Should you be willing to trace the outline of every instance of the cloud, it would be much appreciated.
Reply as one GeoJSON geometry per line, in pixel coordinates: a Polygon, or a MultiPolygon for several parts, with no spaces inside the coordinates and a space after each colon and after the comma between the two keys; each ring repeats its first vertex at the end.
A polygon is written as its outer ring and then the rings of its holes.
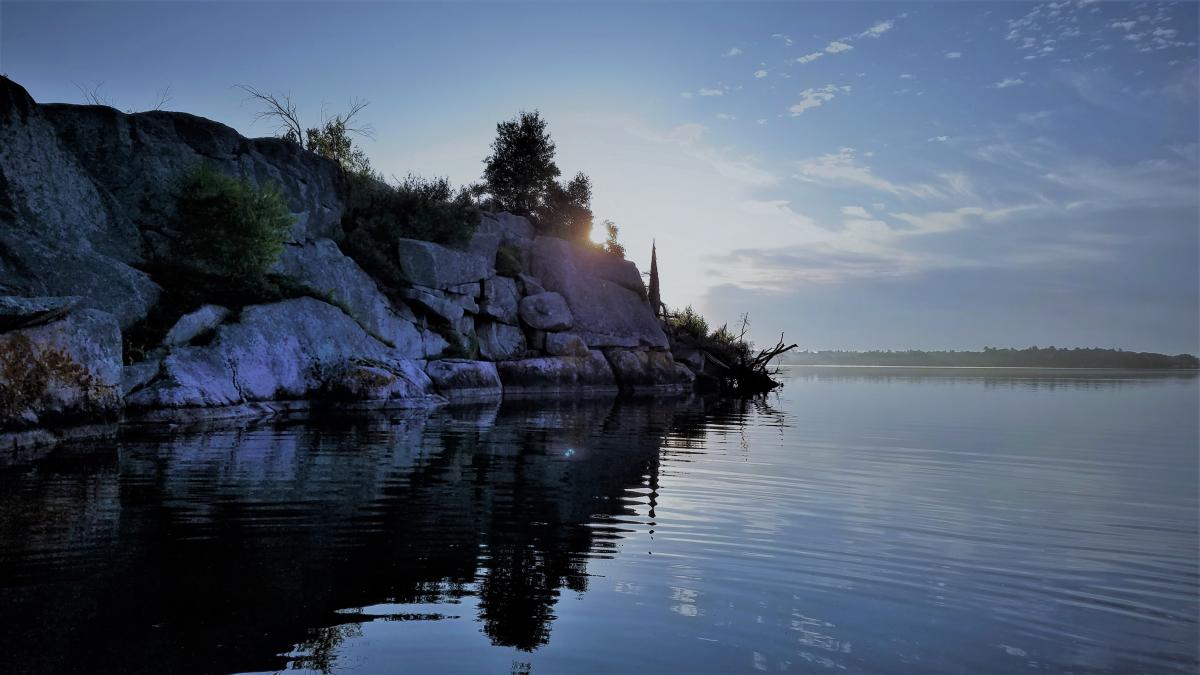
{"type": "Polygon", "coordinates": [[[866,37],[871,38],[878,38],[890,30],[894,27],[894,20],[878,21],[865,31],[859,34],[858,37],[862,38],[866,37]]]}
{"type": "Polygon", "coordinates": [[[824,50],[826,53],[835,54],[853,49],[853,47],[845,42],[837,41],[833,41],[826,46],[824,50]]]}
{"type": "Polygon", "coordinates": [[[805,64],[816,60],[824,56],[824,52],[814,52],[797,58],[797,61],[802,64],[805,64]]]}
{"type": "Polygon", "coordinates": [[[926,140],[929,142],[944,142],[948,140],[948,136],[944,135],[941,135],[932,137],[926,140]]]}
{"type": "Polygon", "coordinates": [[[1019,121],[1025,124],[1035,124],[1049,118],[1053,115],[1053,111],[1049,110],[1041,110],[1039,111],[1024,113],[1018,113],[1017,117],[1019,121]]]}
{"type": "Polygon", "coordinates": [[[964,55],[960,52],[955,51],[953,52],[947,52],[943,55],[947,59],[960,59],[964,55]]]}
{"type": "Polygon", "coordinates": [[[913,79],[913,75],[908,73],[904,73],[899,75],[900,80],[901,79],[913,79]]]}
{"type": "Polygon", "coordinates": [[[683,92],[680,93],[681,97],[685,98],[689,98],[693,97],[693,92],[687,91],[683,92]]]}
{"type": "Polygon", "coordinates": [[[801,115],[807,110],[818,107],[833,99],[841,93],[847,93],[851,91],[851,86],[826,85],[819,88],[808,88],[800,93],[800,101],[787,108],[793,117],[801,115]]]}
{"type": "Polygon", "coordinates": [[[792,176],[801,181],[826,185],[851,187],[858,186],[901,197],[924,199],[975,198],[968,179],[964,174],[945,173],[938,176],[938,184],[926,183],[895,183],[875,174],[870,167],[858,163],[854,148],[842,147],[838,152],[796,162],[797,173],[792,176]]]}
{"type": "Polygon", "coordinates": [[[870,219],[871,217],[864,207],[855,205],[844,206],[840,209],[843,215],[864,219],[870,219]]]}
{"type": "Polygon", "coordinates": [[[731,57],[739,55],[743,53],[741,49],[737,47],[731,47],[725,54],[726,57],[731,57]]]}
{"type": "Polygon", "coordinates": [[[1001,89],[1007,88],[1024,84],[1024,80],[1018,77],[1006,77],[990,85],[992,88],[1001,89]]]}
{"type": "Polygon", "coordinates": [[[725,92],[721,89],[715,88],[702,88],[697,92],[700,96],[705,97],[723,96],[725,92]]]}
{"type": "Polygon", "coordinates": [[[722,113],[716,113],[715,116],[716,119],[729,121],[736,120],[736,116],[728,113],[720,112],[722,113]]]}
{"type": "Polygon", "coordinates": [[[1122,29],[1126,31],[1130,31],[1137,26],[1137,21],[1131,20],[1127,20],[1123,21],[1114,21],[1109,25],[1113,28],[1122,29]]]}
{"type": "Polygon", "coordinates": [[[754,72],[754,78],[759,79],[766,78],[768,75],[768,71],[764,69],[761,69],[754,72]]]}
{"type": "Polygon", "coordinates": [[[771,35],[771,38],[783,41],[786,46],[791,46],[793,43],[791,37],[785,34],[777,33],[771,35]]]}

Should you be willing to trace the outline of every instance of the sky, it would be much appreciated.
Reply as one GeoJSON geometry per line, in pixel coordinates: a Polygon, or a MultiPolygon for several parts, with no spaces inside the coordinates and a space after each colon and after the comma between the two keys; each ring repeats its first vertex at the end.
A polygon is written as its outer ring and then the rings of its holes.
{"type": "Polygon", "coordinates": [[[362,98],[375,135],[360,142],[384,175],[444,175],[459,185],[479,180],[497,122],[536,108],[548,119],[564,175],[585,171],[593,181],[595,215],[617,222],[630,257],[647,271],[652,240],[657,242],[664,301],[672,307],[694,306],[718,325],[748,313],[755,341],[772,343],[780,332],[805,349],[975,349],[990,346],[1097,346],[1176,353],[1200,351],[1200,183],[1197,39],[1198,5],[1192,2],[691,3],[687,2],[597,3],[24,3],[0,2],[0,69],[42,102],[83,102],[80,89],[96,89],[121,109],[146,110],[169,88],[168,108],[210,117],[253,137],[272,134],[237,84],[292,96],[310,125],[362,98]]]}

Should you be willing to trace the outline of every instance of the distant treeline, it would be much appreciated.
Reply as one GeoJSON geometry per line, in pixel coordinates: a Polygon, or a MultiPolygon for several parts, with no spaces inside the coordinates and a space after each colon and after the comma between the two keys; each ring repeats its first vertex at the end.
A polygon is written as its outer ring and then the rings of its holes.
{"type": "Polygon", "coordinates": [[[1200,361],[1191,354],[1168,355],[1156,353],[1123,351],[1119,349],[1035,347],[1023,349],[985,347],[983,351],[869,351],[865,352],[843,351],[790,352],[778,361],[784,365],[920,366],[982,367],[1118,368],[1141,369],[1198,369],[1200,361]]]}

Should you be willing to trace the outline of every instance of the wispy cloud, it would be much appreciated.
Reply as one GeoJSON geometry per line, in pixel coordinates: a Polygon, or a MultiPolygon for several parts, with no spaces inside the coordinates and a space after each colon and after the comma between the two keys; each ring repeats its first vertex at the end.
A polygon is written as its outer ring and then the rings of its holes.
{"type": "Polygon", "coordinates": [[[821,106],[842,94],[849,93],[852,89],[850,85],[830,85],[817,88],[808,88],[801,92],[799,102],[790,106],[788,110],[792,116],[799,116],[807,110],[821,106]]]}
{"type": "Polygon", "coordinates": [[[963,52],[954,51],[950,52],[946,52],[943,56],[947,59],[959,59],[963,56],[963,52]]]}
{"type": "Polygon", "coordinates": [[[741,49],[737,47],[731,47],[725,54],[726,57],[731,57],[739,55],[743,53],[741,49]]]}
{"type": "Polygon", "coordinates": [[[992,88],[1003,89],[1024,84],[1024,80],[1019,77],[1006,77],[990,85],[992,88]]]}
{"type": "Polygon", "coordinates": [[[851,45],[845,42],[839,41],[833,41],[826,46],[824,50],[826,53],[835,54],[853,49],[851,45]]]}
{"type": "Polygon", "coordinates": [[[766,78],[768,75],[768,71],[764,69],[760,69],[754,72],[754,78],[759,79],[766,78]]]}
{"type": "Polygon", "coordinates": [[[894,20],[886,20],[877,22],[869,28],[858,35],[861,38],[878,38],[890,30],[894,27],[894,20]]]}
{"type": "Polygon", "coordinates": [[[824,52],[814,52],[797,58],[797,61],[802,64],[809,63],[818,59],[824,56],[824,52]]]}

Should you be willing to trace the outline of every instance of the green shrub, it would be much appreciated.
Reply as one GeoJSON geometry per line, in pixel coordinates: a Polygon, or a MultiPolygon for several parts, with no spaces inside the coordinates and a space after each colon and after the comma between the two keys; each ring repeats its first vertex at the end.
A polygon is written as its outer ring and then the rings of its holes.
{"type": "Polygon", "coordinates": [[[498,250],[496,260],[496,265],[497,274],[501,276],[512,277],[518,276],[523,270],[521,262],[520,252],[516,247],[509,245],[502,245],[498,250]]]}
{"type": "Polygon", "coordinates": [[[419,239],[453,247],[464,247],[471,239],[479,220],[479,212],[468,189],[455,192],[446,178],[427,179],[411,174],[394,187],[376,177],[356,176],[352,178],[349,201],[343,221],[342,248],[363,267],[378,277],[393,281],[398,279],[393,252],[397,241],[404,238],[419,239]]]}
{"type": "Polygon", "coordinates": [[[705,340],[708,335],[708,324],[704,317],[694,310],[689,304],[684,310],[667,313],[664,318],[664,322],[670,331],[686,334],[697,340],[705,340]]]}
{"type": "Polygon", "coordinates": [[[183,260],[199,271],[228,279],[232,283],[249,288],[256,288],[262,285],[270,268],[277,260],[293,220],[280,192],[273,185],[257,189],[248,180],[231,177],[221,173],[210,163],[200,163],[181,179],[177,208],[180,237],[177,243],[177,259],[183,260]]]}

